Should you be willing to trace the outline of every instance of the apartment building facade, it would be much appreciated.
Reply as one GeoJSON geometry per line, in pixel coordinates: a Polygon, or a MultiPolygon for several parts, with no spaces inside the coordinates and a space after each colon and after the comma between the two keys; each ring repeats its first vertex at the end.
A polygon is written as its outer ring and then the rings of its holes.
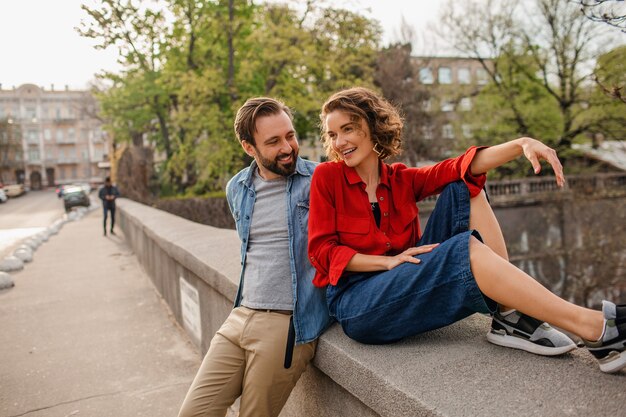
{"type": "MultiPolygon", "coordinates": [[[[436,155],[440,158],[447,157],[454,154],[455,142],[463,138],[472,139],[472,127],[464,121],[464,116],[474,108],[474,96],[489,82],[489,74],[478,60],[472,58],[452,57],[412,57],[412,62],[418,76],[416,81],[429,92],[430,99],[424,104],[424,109],[429,113],[431,122],[429,125],[423,127],[422,133],[424,140],[431,142],[433,147],[437,149],[436,155]]],[[[492,61],[487,61],[488,66],[492,61]]]]}
{"type": "Polygon", "coordinates": [[[101,123],[95,116],[97,103],[88,91],[64,89],[57,92],[52,85],[49,90],[32,84],[24,84],[16,88],[4,89],[0,86],[0,145],[5,147],[4,158],[0,159],[2,179],[6,183],[23,183],[33,189],[77,182],[99,183],[106,174],[106,162],[108,158],[108,137],[101,127],[101,123]]]}

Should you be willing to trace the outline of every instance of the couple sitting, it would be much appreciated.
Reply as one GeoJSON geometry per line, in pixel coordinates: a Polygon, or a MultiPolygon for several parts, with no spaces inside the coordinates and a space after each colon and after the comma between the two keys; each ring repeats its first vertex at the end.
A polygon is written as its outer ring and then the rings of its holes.
{"type": "Polygon", "coordinates": [[[559,186],[565,185],[562,167],[554,151],[535,139],[521,138],[489,148],[470,147],[464,154],[428,167],[411,168],[401,164],[385,164],[384,159],[400,154],[403,122],[396,109],[381,96],[362,87],[336,92],[321,108],[322,138],[330,162],[317,164],[298,158],[298,143],[289,108],[273,98],[251,98],[238,110],[234,130],[245,152],[255,160],[227,184],[227,197],[241,243],[241,278],[234,309],[215,335],[178,416],[224,416],[228,407],[241,395],[239,416],[277,416],[302,372],[314,356],[317,338],[335,318],[350,338],[369,344],[389,343],[454,323],[474,313],[489,313],[494,317],[486,339],[492,343],[544,355],[559,355],[576,348],[572,340],[546,322],[580,336],[603,372],[616,372],[626,366],[626,308],[605,300],[602,311],[583,308],[559,298],[509,262],[503,235],[483,190],[486,172],[524,154],[538,174],[541,159],[550,163],[559,186]],[[435,194],[440,194],[423,234],[420,226],[416,202],[435,194]]]}

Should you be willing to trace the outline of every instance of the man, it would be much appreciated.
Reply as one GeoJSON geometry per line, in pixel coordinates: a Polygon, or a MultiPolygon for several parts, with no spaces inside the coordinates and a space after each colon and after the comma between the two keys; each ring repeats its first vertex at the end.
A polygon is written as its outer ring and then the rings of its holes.
{"type": "Polygon", "coordinates": [[[120,195],[118,190],[116,186],[112,185],[110,177],[106,177],[104,186],[100,188],[99,193],[99,197],[102,201],[103,211],[104,217],[103,221],[104,231],[104,237],[107,233],[107,214],[109,211],[111,215],[111,219],[110,234],[115,235],[114,231],[115,219],[115,201],[120,195]]]}
{"type": "Polygon", "coordinates": [[[256,417],[275,416],[279,414],[296,382],[314,355],[317,339],[330,322],[325,300],[325,293],[312,285],[314,270],[307,260],[307,242],[309,187],[315,164],[298,158],[298,144],[290,110],[282,103],[274,99],[261,97],[248,100],[238,111],[234,125],[236,135],[244,150],[254,161],[230,180],[226,187],[227,197],[241,243],[241,276],[234,309],[216,334],[183,403],[179,417],[202,416],[224,416],[228,407],[241,395],[239,417],[256,417]]]}

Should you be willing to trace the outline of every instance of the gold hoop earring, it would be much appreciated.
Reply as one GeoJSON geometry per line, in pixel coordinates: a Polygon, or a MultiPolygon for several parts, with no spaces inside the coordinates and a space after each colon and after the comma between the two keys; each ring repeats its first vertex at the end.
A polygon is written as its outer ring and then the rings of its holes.
{"type": "Polygon", "coordinates": [[[379,149],[377,148],[380,146],[379,143],[375,143],[373,147],[373,151],[377,154],[378,157],[382,159],[382,157],[384,150],[383,148],[379,149]]]}

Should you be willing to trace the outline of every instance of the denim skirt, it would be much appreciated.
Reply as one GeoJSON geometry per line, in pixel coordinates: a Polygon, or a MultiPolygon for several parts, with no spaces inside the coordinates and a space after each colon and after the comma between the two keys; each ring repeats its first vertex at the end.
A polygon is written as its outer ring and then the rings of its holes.
{"type": "Polygon", "coordinates": [[[481,239],[477,231],[469,230],[469,215],[470,211],[469,192],[465,184],[459,181],[448,185],[440,195],[422,236],[416,246],[434,243],[441,243],[433,251],[415,256],[421,260],[420,264],[404,263],[388,271],[351,274],[340,279],[337,286],[327,286],[327,298],[330,314],[339,322],[347,336],[362,343],[373,344],[391,343],[407,337],[446,326],[476,313],[494,313],[497,304],[480,292],[470,268],[469,255],[469,240],[472,235],[481,239]]]}

